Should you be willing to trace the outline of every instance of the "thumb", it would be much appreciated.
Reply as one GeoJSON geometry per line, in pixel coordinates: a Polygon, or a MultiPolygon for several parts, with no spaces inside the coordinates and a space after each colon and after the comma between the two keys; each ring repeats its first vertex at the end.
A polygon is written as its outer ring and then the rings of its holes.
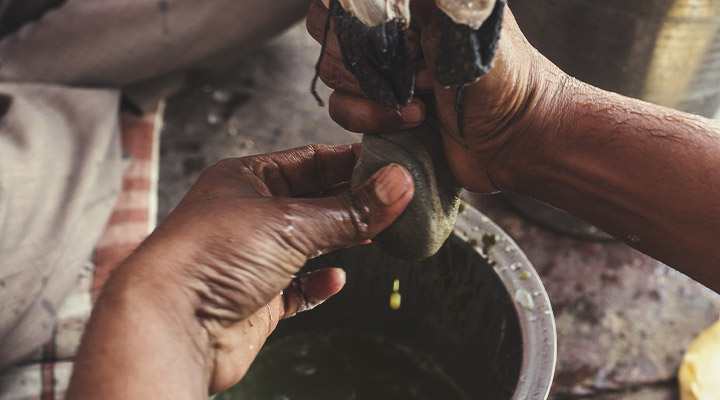
{"type": "Polygon", "coordinates": [[[332,197],[309,199],[295,199],[288,205],[296,210],[295,216],[300,219],[294,226],[298,232],[294,237],[300,240],[294,245],[307,256],[311,257],[328,250],[358,244],[377,235],[394,221],[404,210],[413,197],[414,185],[411,175],[404,167],[393,163],[384,167],[371,176],[365,183],[345,193],[332,197]]]}

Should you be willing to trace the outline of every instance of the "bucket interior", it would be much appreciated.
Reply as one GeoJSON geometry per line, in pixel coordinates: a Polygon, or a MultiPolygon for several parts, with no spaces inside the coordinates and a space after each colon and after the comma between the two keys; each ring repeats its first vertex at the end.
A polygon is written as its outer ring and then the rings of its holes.
{"type": "Polygon", "coordinates": [[[495,271],[477,251],[454,233],[435,256],[421,262],[408,262],[393,258],[371,245],[338,250],[309,261],[302,272],[329,267],[341,267],[347,272],[347,284],[341,292],[313,310],[283,321],[269,338],[265,348],[272,348],[273,344],[302,333],[310,333],[319,338],[339,332],[378,337],[410,349],[423,359],[436,366],[453,381],[455,386],[469,399],[510,399],[517,385],[523,357],[522,334],[516,308],[510,295],[495,271]],[[391,309],[389,300],[396,279],[400,282],[401,306],[396,310],[391,309]]]}

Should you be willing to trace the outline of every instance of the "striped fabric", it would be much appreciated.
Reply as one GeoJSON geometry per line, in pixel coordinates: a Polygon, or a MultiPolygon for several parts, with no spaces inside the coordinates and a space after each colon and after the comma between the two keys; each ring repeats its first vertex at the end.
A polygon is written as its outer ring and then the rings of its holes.
{"type": "Polygon", "coordinates": [[[87,263],[75,288],[58,311],[58,320],[52,340],[36,351],[28,361],[0,375],[0,396],[4,400],[55,400],[64,399],[78,346],[93,303],[114,268],[154,229],[157,216],[157,192],[159,157],[159,139],[162,122],[163,106],[162,102],[157,109],[139,117],[124,112],[121,117],[122,147],[129,157],[128,166],[124,174],[122,191],[106,228],[99,241],[92,261],[87,263]]]}

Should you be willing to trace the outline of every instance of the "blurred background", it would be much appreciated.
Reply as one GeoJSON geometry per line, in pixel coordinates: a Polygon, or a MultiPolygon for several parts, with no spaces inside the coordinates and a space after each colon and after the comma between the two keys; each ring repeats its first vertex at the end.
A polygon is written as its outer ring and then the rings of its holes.
{"type": "MultiPolygon", "coordinates": [[[[201,72],[191,74],[191,85],[185,90],[167,100],[161,142],[161,156],[158,218],[163,219],[178,202],[203,170],[221,159],[277,151],[313,143],[334,144],[360,142],[361,135],[347,132],[329,119],[326,107],[320,107],[310,93],[310,84],[321,47],[308,35],[303,20],[278,37],[253,50],[237,65],[225,72],[212,74],[201,72]]],[[[319,81],[318,90],[326,100],[331,91],[319,81]]]]}

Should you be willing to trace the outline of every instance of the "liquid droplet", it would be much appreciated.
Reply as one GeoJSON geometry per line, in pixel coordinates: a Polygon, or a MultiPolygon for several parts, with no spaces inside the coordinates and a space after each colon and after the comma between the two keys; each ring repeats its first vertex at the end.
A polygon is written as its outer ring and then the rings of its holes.
{"type": "Polygon", "coordinates": [[[401,304],[401,297],[400,293],[397,292],[393,292],[390,297],[390,308],[394,310],[398,310],[400,308],[401,304]]]}
{"type": "Polygon", "coordinates": [[[529,292],[523,289],[518,289],[515,294],[515,299],[521,306],[527,310],[535,310],[535,304],[533,299],[529,292]]]}

